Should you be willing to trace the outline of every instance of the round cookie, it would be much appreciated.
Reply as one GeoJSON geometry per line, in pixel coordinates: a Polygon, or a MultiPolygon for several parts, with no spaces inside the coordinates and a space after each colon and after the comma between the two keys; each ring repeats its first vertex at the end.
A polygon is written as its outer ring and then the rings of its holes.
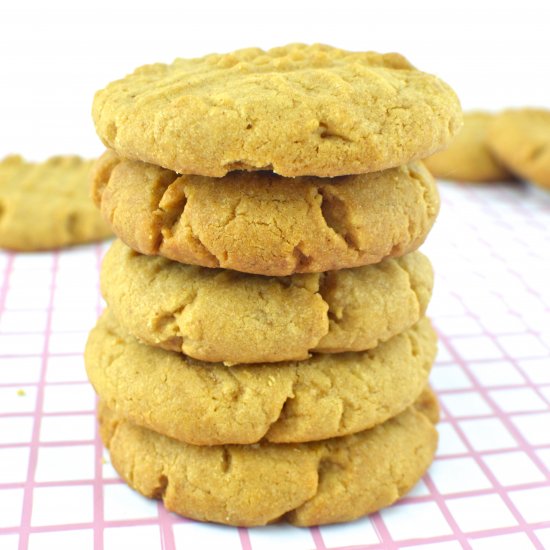
{"type": "Polygon", "coordinates": [[[169,350],[178,351],[196,359],[230,364],[300,360],[308,358],[310,351],[329,353],[370,349],[409,328],[423,316],[429,301],[433,284],[433,272],[429,261],[420,251],[369,266],[323,273],[293,275],[283,279],[187,265],[161,258],[142,255],[116,240],[104,258],[101,274],[102,293],[112,313],[122,327],[143,342],[169,350]]]}
{"type": "Polygon", "coordinates": [[[234,172],[221,179],[193,176],[183,176],[150,164],[124,160],[109,150],[97,162],[92,180],[94,199],[117,235],[133,249],[148,255],[161,255],[183,263],[222,268],[263,275],[286,276],[294,273],[320,272],[377,263],[386,257],[401,256],[419,247],[431,228],[439,209],[439,198],[433,177],[420,162],[382,172],[337,178],[284,178],[265,172],[234,172]]]}
{"type": "Polygon", "coordinates": [[[550,189],[550,110],[538,109],[517,109],[505,111],[499,115],[491,125],[488,138],[490,147],[503,164],[513,172],[519,176],[534,183],[543,188],[550,189]]]}
{"type": "Polygon", "coordinates": [[[316,443],[239,445],[200,447],[186,444],[137,426],[120,417],[101,404],[99,415],[101,436],[109,450],[113,466],[129,485],[147,497],[162,499],[167,509],[193,519],[243,526],[263,525],[280,520],[303,526],[349,521],[390,505],[412,488],[432,462],[437,444],[437,432],[432,422],[437,421],[438,407],[434,395],[427,391],[422,397],[419,409],[413,406],[383,424],[357,434],[316,443]]]}
{"type": "Polygon", "coordinates": [[[448,148],[424,159],[424,163],[434,176],[438,178],[471,182],[509,181],[515,178],[493,154],[487,145],[487,133],[490,125],[496,116],[485,112],[471,112],[464,114],[464,127],[453,140],[448,148]]]}
{"type": "Polygon", "coordinates": [[[89,180],[92,161],[85,161],[77,157],[53,157],[42,163],[32,163],[24,161],[20,156],[9,156],[0,162],[0,247],[24,251],[48,249],[103,239],[111,235],[111,230],[102,218],[89,196],[89,180]]]}
{"type": "Polygon", "coordinates": [[[306,361],[269,364],[227,366],[194,361],[180,354],[141,344],[122,330],[107,311],[90,334],[85,352],[85,362],[89,379],[102,400],[117,413],[133,422],[187,443],[198,445],[212,445],[229,443],[250,444],[263,439],[274,442],[294,442],[318,440],[345,435],[367,429],[397,414],[413,403],[425,386],[436,352],[436,334],[426,318],[412,328],[370,351],[329,355],[319,354],[306,361]]]}
{"type": "Polygon", "coordinates": [[[436,77],[417,70],[402,55],[350,52],[322,45],[292,44],[266,51],[255,48],[239,50],[225,55],[214,54],[197,59],[177,59],[169,65],[159,63],[140,67],[132,74],[112,83],[96,94],[93,105],[93,116],[97,132],[105,145],[127,158],[153,163],[180,173],[220,177],[233,170],[270,170],[287,177],[310,175],[325,177],[379,171],[425,157],[444,147],[461,126],[461,108],[456,95],[450,87],[436,77]]]}

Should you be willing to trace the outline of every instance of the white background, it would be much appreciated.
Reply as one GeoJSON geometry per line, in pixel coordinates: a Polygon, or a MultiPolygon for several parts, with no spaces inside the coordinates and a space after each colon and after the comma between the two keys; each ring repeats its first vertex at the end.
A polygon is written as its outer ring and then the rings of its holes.
{"type": "Polygon", "coordinates": [[[169,62],[176,57],[191,57],[249,46],[272,47],[294,41],[321,42],[353,50],[397,51],[404,54],[419,68],[439,75],[456,89],[465,109],[478,108],[493,110],[508,106],[537,105],[550,107],[550,0],[499,1],[469,0],[454,1],[282,0],[271,1],[219,0],[170,1],[162,0],[123,2],[100,0],[81,2],[74,0],[0,0],[0,158],[9,153],[20,153],[36,161],[56,153],[77,153],[87,156],[99,155],[103,148],[94,132],[90,114],[93,93],[114,79],[120,78],[141,64],[158,61],[169,62]]]}

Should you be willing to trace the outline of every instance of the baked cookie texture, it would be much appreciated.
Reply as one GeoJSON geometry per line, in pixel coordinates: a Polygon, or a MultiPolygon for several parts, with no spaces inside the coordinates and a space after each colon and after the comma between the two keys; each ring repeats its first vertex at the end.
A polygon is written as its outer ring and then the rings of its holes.
{"type": "Polygon", "coordinates": [[[195,361],[180,354],[141,344],[121,329],[107,310],[90,334],[85,353],[85,361],[89,379],[103,402],[116,413],[133,422],[187,443],[198,445],[217,445],[227,443],[250,444],[265,440],[277,443],[311,441],[346,435],[370,428],[401,412],[416,400],[425,386],[436,352],[436,335],[426,317],[416,325],[370,351],[329,355],[319,354],[306,361],[269,364],[226,366],[195,361]]]}
{"type": "Polygon", "coordinates": [[[256,48],[245,49],[222,55],[214,54],[196,59],[177,59],[169,65],[159,63],[140,67],[132,74],[112,83],[96,94],[93,105],[93,117],[98,134],[106,146],[128,158],[154,163],[179,173],[220,177],[233,170],[269,170],[286,177],[309,175],[326,177],[379,171],[428,156],[445,146],[461,127],[461,111],[459,101],[451,88],[436,77],[417,70],[402,55],[351,52],[323,45],[292,44],[266,51],[256,48]]]}
{"type": "Polygon", "coordinates": [[[103,220],[89,196],[89,180],[92,161],[86,161],[74,156],[54,157],[42,163],[27,162],[19,156],[10,156],[0,161],[0,247],[23,251],[43,250],[103,239],[111,235],[110,227],[103,220]]]}
{"type": "Polygon", "coordinates": [[[439,414],[435,396],[428,391],[422,397],[418,408],[413,406],[383,424],[357,434],[316,443],[280,444],[263,443],[250,446],[234,445],[203,447],[185,444],[129,422],[101,403],[99,414],[101,436],[110,453],[112,464],[129,485],[147,497],[162,499],[167,509],[197,520],[244,526],[264,525],[280,520],[303,526],[349,521],[389,505],[410,490],[423,474],[433,459],[437,443],[437,433],[433,424],[439,414]]]}
{"type": "Polygon", "coordinates": [[[501,162],[517,175],[538,185],[543,188],[550,189],[550,111],[543,109],[514,109],[505,111],[498,116],[490,127],[489,136],[489,145],[501,162]]]}
{"type": "Polygon", "coordinates": [[[321,272],[376,263],[387,257],[401,256],[418,248],[423,242],[434,222],[439,209],[439,198],[433,177],[420,162],[381,172],[336,178],[284,178],[265,172],[234,172],[220,179],[195,176],[182,176],[154,165],[124,160],[109,150],[96,163],[92,180],[94,199],[116,234],[133,249],[148,255],[161,255],[182,263],[224,268],[262,275],[286,276],[294,273],[321,272]]]}
{"type": "Polygon", "coordinates": [[[135,252],[120,241],[116,240],[104,258],[101,274],[102,293],[112,313],[122,327],[144,343],[183,353],[201,361],[236,363],[270,362],[308,359],[310,351],[329,353],[370,349],[409,328],[424,316],[433,286],[433,272],[429,260],[418,251],[396,259],[387,259],[376,265],[322,273],[299,274],[284,278],[268,277],[180,264],[160,257],[145,256],[135,252]]]}
{"type": "Polygon", "coordinates": [[[453,140],[448,148],[424,159],[424,163],[435,177],[468,182],[488,182],[513,180],[514,176],[495,156],[489,147],[487,140],[488,129],[497,116],[487,112],[470,112],[464,114],[464,126],[453,140]]]}

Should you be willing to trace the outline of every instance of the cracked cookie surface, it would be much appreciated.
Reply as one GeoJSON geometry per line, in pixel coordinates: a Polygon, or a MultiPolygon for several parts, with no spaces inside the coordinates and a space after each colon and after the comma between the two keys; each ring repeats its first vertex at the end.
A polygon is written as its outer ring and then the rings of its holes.
{"type": "Polygon", "coordinates": [[[416,404],[390,420],[371,429],[352,435],[320,442],[293,444],[232,445],[203,447],[188,445],[133,424],[100,403],[99,416],[101,437],[108,448],[113,466],[129,485],[147,497],[162,499],[167,509],[193,519],[243,526],[263,525],[281,520],[303,526],[349,521],[388,506],[404,495],[419,480],[433,460],[437,444],[437,432],[434,425],[438,417],[437,401],[430,390],[426,390],[416,404]]]}
{"type": "Polygon", "coordinates": [[[89,196],[89,180],[92,161],[86,161],[74,156],[60,157],[53,157],[43,163],[32,163],[24,160],[19,156],[9,156],[0,162],[0,247],[23,251],[42,250],[103,239],[111,235],[111,230],[98,211],[89,196]]]}
{"type": "Polygon", "coordinates": [[[298,274],[284,278],[245,274],[227,270],[197,267],[137,253],[118,240],[114,242],[104,259],[101,272],[102,293],[112,313],[122,327],[144,343],[183,353],[201,361],[233,363],[270,362],[307,359],[310,352],[332,353],[370,349],[409,328],[423,317],[430,298],[433,284],[433,273],[429,260],[418,251],[396,259],[387,259],[378,264],[323,273],[298,274]]]}
{"type": "Polygon", "coordinates": [[[197,176],[183,176],[150,164],[122,159],[109,150],[96,163],[92,179],[93,197],[116,234],[133,249],[148,255],[161,255],[182,263],[225,268],[256,274],[282,276],[298,273],[320,272],[377,263],[387,257],[401,256],[420,247],[431,228],[439,210],[439,198],[433,178],[421,162],[381,172],[329,179],[310,177],[291,179],[264,172],[234,172],[220,179],[197,176]]]}
{"type": "Polygon", "coordinates": [[[134,73],[112,83],[96,94],[93,105],[93,116],[97,132],[105,144],[125,157],[152,163],[181,173],[220,177],[233,170],[271,170],[283,176],[315,175],[324,177],[379,171],[428,156],[445,146],[461,126],[461,109],[456,95],[449,86],[436,77],[417,70],[402,55],[343,51],[329,46],[291,44],[266,51],[250,48],[223,55],[215,54],[196,59],[177,59],[169,65],[159,63],[140,67],[134,73]]]}
{"type": "Polygon", "coordinates": [[[534,183],[543,188],[550,189],[550,110],[538,109],[516,109],[505,111],[498,115],[490,128],[489,135],[489,145],[502,163],[514,173],[523,178],[534,183]]]}
{"type": "Polygon", "coordinates": [[[414,402],[426,384],[436,351],[436,335],[426,317],[412,328],[369,351],[338,354],[319,354],[306,361],[265,364],[226,366],[195,361],[181,354],[141,344],[121,329],[107,310],[90,334],[85,353],[86,368],[91,382],[101,399],[118,414],[138,424],[185,442],[197,445],[212,445],[228,443],[255,443],[263,439],[274,442],[310,441],[345,435],[367,429],[397,414],[414,402]]]}
{"type": "Polygon", "coordinates": [[[464,113],[464,126],[453,140],[448,148],[422,160],[435,177],[446,179],[473,182],[489,182],[514,180],[513,176],[493,153],[489,147],[487,140],[488,129],[495,118],[494,114],[483,112],[464,113]]]}

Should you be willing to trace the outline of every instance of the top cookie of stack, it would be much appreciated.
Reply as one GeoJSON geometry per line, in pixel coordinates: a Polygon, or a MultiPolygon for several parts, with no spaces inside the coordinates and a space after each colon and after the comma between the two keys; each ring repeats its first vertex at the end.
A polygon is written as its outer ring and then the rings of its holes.
{"type": "Polygon", "coordinates": [[[437,215],[438,201],[433,179],[417,160],[444,148],[461,127],[461,108],[453,90],[437,78],[419,71],[399,54],[354,53],[321,45],[291,45],[270,50],[247,49],[228,54],[145,66],[97,93],[92,112],[99,136],[110,149],[97,165],[94,177],[94,197],[117,235],[134,249],[145,254],[159,254],[184,263],[227,268],[255,274],[283,276],[301,272],[320,272],[377,263],[386,257],[400,256],[419,247],[437,215]]]}

